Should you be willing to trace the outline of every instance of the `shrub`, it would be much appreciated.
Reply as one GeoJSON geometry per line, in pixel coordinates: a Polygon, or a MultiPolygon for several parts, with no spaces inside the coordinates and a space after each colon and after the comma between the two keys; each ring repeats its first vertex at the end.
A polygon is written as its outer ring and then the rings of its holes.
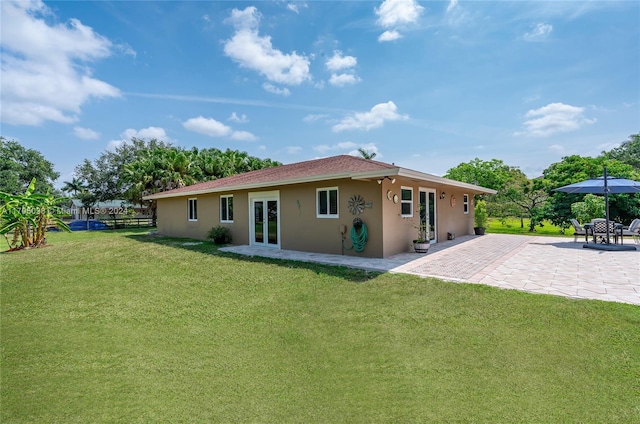
{"type": "Polygon", "coordinates": [[[474,219],[475,227],[480,228],[486,228],[488,220],[488,216],[487,212],[486,203],[484,200],[477,200],[474,210],[474,219]]]}
{"type": "Polygon", "coordinates": [[[225,227],[219,225],[219,226],[214,227],[210,230],[207,237],[213,239],[214,243],[219,244],[227,244],[231,242],[231,237],[229,229],[225,227]]]}

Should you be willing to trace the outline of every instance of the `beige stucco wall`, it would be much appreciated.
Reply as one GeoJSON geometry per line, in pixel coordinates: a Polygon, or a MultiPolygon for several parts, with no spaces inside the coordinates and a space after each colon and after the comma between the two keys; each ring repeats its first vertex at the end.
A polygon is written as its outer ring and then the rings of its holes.
{"type": "MultiPolygon", "coordinates": [[[[447,187],[434,185],[398,178],[394,185],[387,179],[380,186],[375,180],[365,181],[347,179],[316,183],[308,183],[277,187],[280,201],[280,245],[281,249],[372,257],[385,257],[412,250],[411,241],[416,237],[419,214],[419,188],[435,189],[437,230],[438,241],[447,240],[447,232],[453,232],[457,236],[473,233],[473,194],[447,187]],[[353,195],[361,195],[366,202],[371,202],[371,208],[367,208],[359,216],[367,225],[369,237],[365,250],[361,253],[342,248],[341,226],[346,226],[345,245],[348,249],[352,244],[349,236],[354,216],[349,212],[348,202],[353,195]],[[339,193],[339,218],[317,218],[316,213],[316,189],[338,187],[339,193]],[[395,203],[387,198],[387,189],[400,196],[401,186],[413,187],[414,209],[413,219],[401,217],[401,202],[395,203]],[[463,214],[463,193],[470,194],[469,214],[463,214]],[[456,207],[450,207],[450,195],[455,195],[457,199],[456,207]],[[438,197],[443,190],[447,194],[443,200],[438,197]]],[[[249,190],[192,196],[198,199],[198,222],[190,222],[187,218],[188,196],[158,200],[158,233],[169,236],[205,239],[209,230],[214,226],[223,225],[230,229],[233,244],[240,245],[249,244],[249,190]],[[220,223],[220,195],[234,194],[234,223],[220,223]]],[[[272,190],[250,190],[251,193],[272,190]]]]}

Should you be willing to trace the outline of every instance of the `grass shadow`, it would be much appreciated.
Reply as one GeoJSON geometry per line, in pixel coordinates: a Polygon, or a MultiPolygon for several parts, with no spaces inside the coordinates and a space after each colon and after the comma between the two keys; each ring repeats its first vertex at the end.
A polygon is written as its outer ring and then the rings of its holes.
{"type": "Polygon", "coordinates": [[[354,283],[361,283],[369,281],[379,276],[382,272],[373,271],[337,265],[321,264],[309,262],[275,258],[270,258],[254,256],[247,256],[229,252],[220,251],[219,248],[226,245],[217,245],[211,241],[206,241],[187,238],[180,238],[170,237],[152,234],[134,234],[125,236],[130,239],[142,243],[151,243],[174,248],[183,249],[192,252],[222,257],[240,262],[275,265],[292,269],[305,269],[313,272],[317,274],[322,274],[334,277],[338,277],[354,283]]]}

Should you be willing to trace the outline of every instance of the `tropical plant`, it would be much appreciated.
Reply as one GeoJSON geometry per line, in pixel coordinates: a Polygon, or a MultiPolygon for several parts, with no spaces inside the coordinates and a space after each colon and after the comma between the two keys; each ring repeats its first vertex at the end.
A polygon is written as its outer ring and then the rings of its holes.
{"type": "Polygon", "coordinates": [[[377,153],[375,152],[370,152],[366,150],[363,148],[358,148],[358,152],[359,152],[362,158],[370,160],[374,159],[377,155],[377,153]]]}
{"type": "Polygon", "coordinates": [[[72,193],[75,197],[79,193],[85,192],[86,187],[79,178],[73,177],[71,181],[64,181],[61,189],[63,192],[72,193]]]}
{"type": "Polygon", "coordinates": [[[66,231],[70,231],[67,225],[61,220],[56,212],[57,206],[60,202],[67,200],[66,198],[57,198],[49,194],[39,194],[35,192],[36,180],[34,177],[23,194],[13,194],[0,192],[0,199],[2,203],[0,210],[0,234],[4,235],[10,249],[23,248],[37,248],[46,244],[47,225],[54,224],[59,228],[66,231]],[[8,234],[13,233],[13,238],[9,241],[8,234]]]}
{"type": "Polygon", "coordinates": [[[486,203],[484,200],[478,200],[475,205],[474,212],[474,223],[476,228],[486,228],[488,221],[488,216],[487,212],[486,203]]]}

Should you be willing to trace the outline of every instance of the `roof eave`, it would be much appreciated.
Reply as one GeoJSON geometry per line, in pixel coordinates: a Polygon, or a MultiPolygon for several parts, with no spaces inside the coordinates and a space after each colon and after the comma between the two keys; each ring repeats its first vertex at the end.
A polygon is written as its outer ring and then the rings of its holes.
{"type": "Polygon", "coordinates": [[[144,196],[142,200],[153,200],[165,198],[180,197],[221,192],[227,192],[232,191],[258,189],[276,186],[280,186],[305,183],[341,179],[366,179],[379,178],[385,176],[393,176],[398,175],[399,168],[391,168],[377,171],[357,172],[350,172],[327,175],[289,179],[280,181],[218,187],[208,188],[197,190],[184,191],[173,193],[170,191],[144,196]]]}

